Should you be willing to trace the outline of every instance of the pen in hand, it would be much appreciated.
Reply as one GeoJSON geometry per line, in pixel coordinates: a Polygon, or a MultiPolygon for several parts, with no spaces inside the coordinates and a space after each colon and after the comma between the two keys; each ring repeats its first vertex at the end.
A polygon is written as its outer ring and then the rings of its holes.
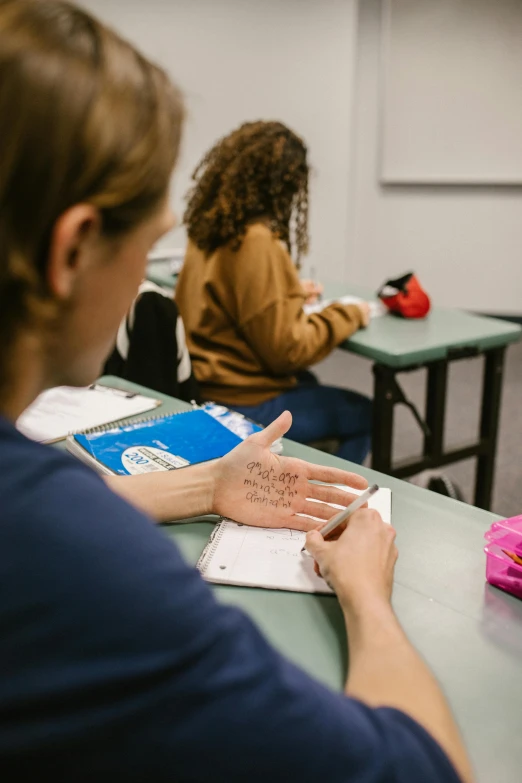
{"type": "MultiPolygon", "coordinates": [[[[365,504],[379,489],[378,485],[374,484],[365,491],[348,506],[336,514],[328,521],[324,527],[319,530],[320,534],[325,538],[329,535],[339,526],[347,520],[351,515],[365,504]]],[[[306,546],[303,546],[301,552],[305,551],[306,546]]]]}

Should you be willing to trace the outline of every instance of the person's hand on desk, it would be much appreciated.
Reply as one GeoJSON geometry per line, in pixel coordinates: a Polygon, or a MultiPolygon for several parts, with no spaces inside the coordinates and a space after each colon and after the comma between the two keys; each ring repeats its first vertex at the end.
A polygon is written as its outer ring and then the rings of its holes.
{"type": "Polygon", "coordinates": [[[300,281],[303,290],[306,296],[305,304],[313,304],[322,296],[324,288],[323,285],[312,280],[306,279],[300,281]]]}
{"type": "Polygon", "coordinates": [[[275,455],[270,450],[272,443],[288,431],[292,422],[291,413],[285,412],[265,429],[251,436],[221,459],[177,470],[129,476],[109,476],[104,479],[112,489],[158,522],[165,522],[212,514],[217,514],[250,525],[265,527],[285,527],[307,531],[317,526],[317,521],[301,515],[307,515],[326,520],[336,511],[330,504],[346,505],[356,497],[335,487],[311,483],[316,481],[346,485],[358,489],[365,489],[369,484],[363,477],[343,470],[311,464],[302,460],[275,455]]]}
{"type": "Polygon", "coordinates": [[[308,533],[306,543],[307,551],[315,558],[316,570],[336,592],[341,602],[345,602],[351,607],[357,607],[360,603],[373,598],[389,603],[391,598],[394,568],[398,553],[395,544],[395,531],[391,525],[385,524],[377,511],[366,508],[355,512],[349,519],[347,526],[336,540],[324,540],[318,529],[308,533]]]}
{"type": "Polygon", "coordinates": [[[394,529],[383,522],[379,514],[371,509],[360,509],[349,518],[346,528],[336,541],[324,540],[318,530],[308,532],[306,540],[306,549],[315,559],[319,571],[336,592],[344,615],[347,628],[349,655],[349,671],[346,686],[346,694],[374,708],[388,707],[404,713],[422,726],[439,744],[452,762],[464,783],[471,783],[474,778],[466,752],[448,705],[434,677],[407,638],[392,609],[391,600],[394,569],[397,558],[394,529]]]}
{"type": "Polygon", "coordinates": [[[249,525],[268,527],[285,527],[309,531],[317,526],[317,521],[300,515],[305,514],[327,520],[335,511],[329,504],[347,505],[355,496],[333,487],[310,483],[316,481],[349,485],[357,490],[367,488],[367,481],[361,476],[338,469],[311,464],[302,460],[273,454],[269,449],[272,443],[287,432],[291,425],[291,413],[285,412],[268,427],[250,437],[215,464],[213,507],[215,513],[249,525]]]}
{"type": "Polygon", "coordinates": [[[363,301],[356,305],[359,310],[361,314],[362,322],[362,329],[368,326],[371,320],[371,312],[369,302],[363,301]]]}

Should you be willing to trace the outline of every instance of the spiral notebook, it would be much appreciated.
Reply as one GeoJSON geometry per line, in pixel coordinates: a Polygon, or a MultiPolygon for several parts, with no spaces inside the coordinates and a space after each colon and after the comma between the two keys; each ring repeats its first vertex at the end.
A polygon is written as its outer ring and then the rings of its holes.
{"type": "MultiPolygon", "coordinates": [[[[228,520],[223,520],[215,529],[197,565],[203,577],[210,582],[222,584],[299,592],[329,594],[333,592],[323,579],[315,573],[313,558],[306,552],[301,552],[305,539],[305,533],[284,528],[279,529],[250,527],[228,520]]],[[[391,490],[382,487],[369,502],[369,506],[379,511],[384,521],[391,524],[391,490]]],[[[358,494],[357,490],[337,484],[340,489],[358,494]]]]}
{"type": "MultiPolygon", "coordinates": [[[[66,446],[70,453],[105,475],[128,475],[174,469],[215,459],[225,455],[247,437],[263,429],[260,425],[223,406],[210,402],[199,407],[194,405],[191,410],[147,417],[137,417],[123,422],[119,420],[71,434],[67,439],[66,446]]],[[[271,446],[272,453],[282,452],[282,441],[279,437],[271,446]]]]}
{"type": "Polygon", "coordinates": [[[19,430],[30,439],[46,443],[64,439],[71,433],[84,430],[147,412],[160,405],[161,401],[129,391],[95,384],[89,387],[57,387],[46,390],[18,418],[16,425],[19,430]]]}
{"type": "Polygon", "coordinates": [[[215,459],[223,456],[242,442],[241,438],[204,410],[197,408],[191,410],[111,424],[72,435],[67,438],[66,447],[73,455],[105,475],[133,475],[174,469],[215,459]]]}

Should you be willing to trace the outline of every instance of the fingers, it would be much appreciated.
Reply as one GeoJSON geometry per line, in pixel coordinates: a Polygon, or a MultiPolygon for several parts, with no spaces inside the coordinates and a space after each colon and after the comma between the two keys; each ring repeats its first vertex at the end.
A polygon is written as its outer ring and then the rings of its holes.
{"type": "Polygon", "coordinates": [[[250,436],[250,440],[263,447],[269,447],[279,438],[284,436],[290,428],[292,423],[292,417],[290,411],[285,411],[269,425],[261,431],[254,435],[250,436]]]}
{"type": "Polygon", "coordinates": [[[393,536],[395,536],[395,532],[391,525],[384,523],[379,512],[373,509],[365,508],[361,508],[348,518],[351,529],[357,529],[359,526],[369,533],[372,529],[375,531],[383,527],[388,531],[393,531],[393,536]]]}
{"type": "Polygon", "coordinates": [[[361,540],[378,539],[385,542],[388,547],[390,552],[396,550],[394,543],[396,536],[396,531],[391,525],[384,522],[380,514],[376,510],[370,509],[360,509],[353,514],[349,519],[349,524],[350,532],[361,540]]]}
{"type": "Polygon", "coordinates": [[[305,463],[307,468],[306,473],[309,480],[319,481],[332,484],[343,484],[358,489],[366,489],[368,486],[368,481],[363,477],[355,473],[348,472],[337,468],[328,467],[309,463],[305,463]]]}
{"type": "MultiPolygon", "coordinates": [[[[341,523],[328,534],[326,535],[325,540],[332,542],[333,541],[337,541],[341,536],[344,532],[348,526],[349,520],[341,523]]],[[[318,526],[319,531],[321,528],[321,526],[318,526]]]]}
{"type": "Polygon", "coordinates": [[[312,530],[306,534],[305,549],[313,556],[315,560],[320,560],[321,556],[325,552],[329,545],[317,530],[312,530]]]}
{"type": "MultiPolygon", "coordinates": [[[[310,483],[308,486],[307,494],[308,498],[312,498],[323,501],[326,503],[336,504],[344,508],[354,501],[359,496],[328,485],[322,485],[310,483]]],[[[332,508],[332,515],[335,510],[332,508]]]]}
{"type": "MultiPolygon", "coordinates": [[[[339,510],[334,508],[330,505],[318,501],[302,500],[297,507],[299,512],[316,518],[322,520],[330,520],[339,510]]],[[[317,521],[315,525],[317,528],[317,521]]]]}
{"type": "Polygon", "coordinates": [[[299,282],[301,282],[301,286],[305,293],[310,294],[314,294],[318,295],[323,293],[324,288],[323,284],[314,281],[309,279],[303,279],[299,282]]]}
{"type": "Polygon", "coordinates": [[[317,529],[320,524],[318,521],[305,516],[301,516],[300,514],[295,514],[285,520],[284,525],[290,529],[303,531],[307,532],[312,530],[317,529]]]}
{"type": "Polygon", "coordinates": [[[360,302],[357,306],[361,314],[362,324],[363,327],[368,327],[370,320],[370,308],[368,302],[360,302]]]}

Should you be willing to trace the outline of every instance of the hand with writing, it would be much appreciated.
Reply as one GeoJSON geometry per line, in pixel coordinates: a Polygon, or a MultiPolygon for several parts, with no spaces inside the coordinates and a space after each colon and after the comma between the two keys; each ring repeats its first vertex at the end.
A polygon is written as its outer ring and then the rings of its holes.
{"type": "Polygon", "coordinates": [[[251,436],[215,464],[213,511],[218,514],[249,525],[278,528],[283,527],[308,531],[317,527],[317,521],[300,515],[306,514],[324,520],[329,519],[336,511],[330,504],[348,505],[356,496],[336,488],[313,483],[317,481],[347,485],[357,489],[365,489],[368,483],[362,476],[339,469],[315,465],[299,459],[274,454],[269,450],[272,443],[287,432],[292,422],[291,414],[286,411],[262,431],[251,436]]]}

